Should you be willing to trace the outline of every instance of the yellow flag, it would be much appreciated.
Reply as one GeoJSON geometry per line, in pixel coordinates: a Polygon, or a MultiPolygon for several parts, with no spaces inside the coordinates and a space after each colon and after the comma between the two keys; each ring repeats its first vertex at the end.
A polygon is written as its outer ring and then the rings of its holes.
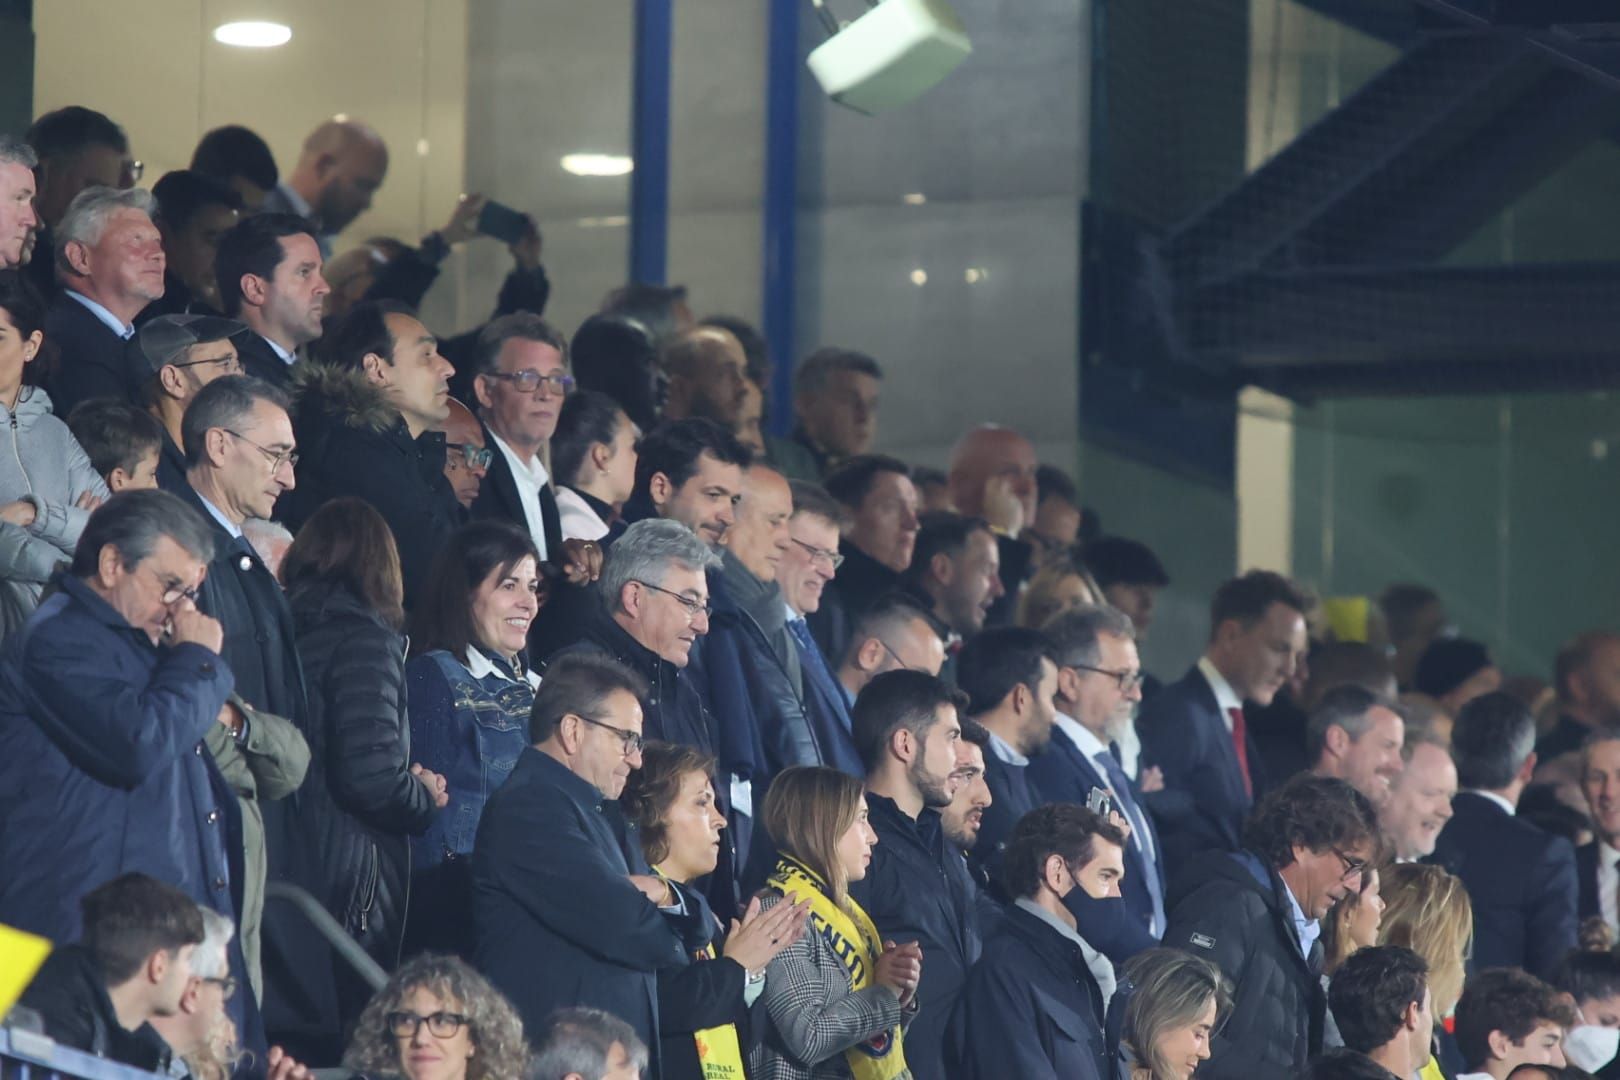
{"type": "Polygon", "coordinates": [[[52,943],[47,939],[0,924],[0,1016],[4,1016],[20,997],[52,949],[52,943]]]}

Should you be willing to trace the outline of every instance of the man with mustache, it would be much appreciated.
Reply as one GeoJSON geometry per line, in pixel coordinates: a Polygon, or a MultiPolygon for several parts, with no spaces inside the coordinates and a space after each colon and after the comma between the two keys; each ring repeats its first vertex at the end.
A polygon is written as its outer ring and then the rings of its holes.
{"type": "Polygon", "coordinates": [[[988,611],[1005,592],[999,576],[999,558],[996,537],[986,520],[949,513],[927,514],[921,519],[912,560],[906,575],[907,585],[959,642],[967,640],[984,628],[988,611]]]}
{"type": "Polygon", "coordinates": [[[946,1029],[980,945],[975,916],[975,890],[965,865],[944,833],[941,817],[963,780],[958,771],[961,734],[959,713],[967,701],[940,679],[919,672],[896,671],[877,676],[863,690],[854,708],[854,738],[867,772],[868,820],[878,839],[866,877],[850,886],[851,895],[871,917],[883,940],[917,943],[926,959],[925,974],[917,993],[923,1008],[904,1036],[907,1063],[918,1080],[943,1077],[946,1029]]]}
{"type": "Polygon", "coordinates": [[[1258,754],[1247,732],[1244,702],[1267,706],[1292,675],[1297,658],[1305,649],[1304,600],[1290,581],[1277,573],[1256,570],[1222,584],[1212,602],[1210,641],[1202,658],[1179,682],[1167,687],[1145,706],[1137,726],[1143,746],[1142,765],[1160,767],[1166,789],[1148,797],[1171,864],[1202,850],[1239,850],[1244,817],[1264,785],[1258,754]]]}
{"type": "Polygon", "coordinates": [[[1186,950],[1218,965],[1234,986],[1232,1017],[1211,1040],[1211,1057],[1198,1075],[1223,1080],[1305,1075],[1308,1059],[1320,1051],[1326,1003],[1321,978],[1320,922],[1335,902],[1360,890],[1361,878],[1378,847],[1375,811],[1368,800],[1344,781],[1301,774],[1263,799],[1248,821],[1241,851],[1209,850],[1180,865],[1167,901],[1171,913],[1163,944],[1186,950]]]}
{"type": "Polygon", "coordinates": [[[743,469],[751,462],[749,454],[729,431],[711,420],[694,417],[662,423],[642,438],[636,446],[635,488],[623,507],[623,519],[633,522],[652,517],[673,519],[687,526],[714,550],[724,547],[728,531],[735,522],[735,509],[742,496],[743,469]]]}
{"type": "Polygon", "coordinates": [[[45,324],[46,339],[56,347],[59,361],[46,373],[45,383],[55,413],[66,417],[79,402],[92,397],[111,397],[135,401],[138,381],[128,355],[136,314],[164,293],[165,256],[154,220],[155,202],[146,190],[93,187],[81,192],[69,205],[54,233],[57,245],[53,254],[62,291],[52,302],[45,324]]]}
{"type": "Polygon", "coordinates": [[[221,307],[228,316],[246,324],[254,332],[240,339],[240,361],[245,372],[285,391],[290,388],[299,350],[321,337],[323,304],[330,289],[323,276],[323,256],[308,222],[289,214],[264,213],[243,219],[220,236],[214,267],[221,307]]]}

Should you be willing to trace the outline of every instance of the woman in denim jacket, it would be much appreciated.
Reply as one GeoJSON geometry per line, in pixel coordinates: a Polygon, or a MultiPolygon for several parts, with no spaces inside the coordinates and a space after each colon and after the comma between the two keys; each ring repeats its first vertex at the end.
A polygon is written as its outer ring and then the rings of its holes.
{"type": "Polygon", "coordinates": [[[470,883],[468,863],[482,811],[490,795],[507,777],[528,740],[529,715],[539,678],[527,669],[523,654],[528,629],[540,607],[537,552],[529,535],[509,522],[477,521],[458,530],[442,550],[412,616],[412,658],[407,666],[411,743],[416,761],[445,777],[450,802],[423,836],[413,839],[413,896],[407,931],[407,948],[469,953],[470,883]]]}

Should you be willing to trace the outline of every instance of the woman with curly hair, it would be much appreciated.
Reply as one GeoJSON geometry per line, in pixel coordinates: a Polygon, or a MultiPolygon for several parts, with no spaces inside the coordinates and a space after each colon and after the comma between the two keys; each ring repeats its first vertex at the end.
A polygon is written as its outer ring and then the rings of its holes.
{"type": "Polygon", "coordinates": [[[458,958],[423,954],[402,965],[363,1010],[344,1058],[344,1066],[369,1075],[399,1075],[411,1080],[522,1080],[528,1073],[530,1055],[518,1013],[484,977],[458,958]]]}

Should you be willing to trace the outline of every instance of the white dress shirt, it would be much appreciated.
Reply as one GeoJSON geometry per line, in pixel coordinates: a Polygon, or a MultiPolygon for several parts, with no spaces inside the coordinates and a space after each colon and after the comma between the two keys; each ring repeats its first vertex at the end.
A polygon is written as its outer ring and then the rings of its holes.
{"type": "Polygon", "coordinates": [[[1233,723],[1230,710],[1242,708],[1242,701],[1225,678],[1206,656],[1199,659],[1197,667],[1214,693],[1222,719],[1229,733],[1233,730],[1233,723]]]}
{"type": "Polygon", "coordinates": [[[534,456],[526,462],[520,459],[514,450],[497,434],[492,431],[491,435],[499,451],[505,458],[513,474],[526,522],[542,562],[549,560],[539,496],[541,487],[549,482],[549,474],[538,458],[534,456]]]}

